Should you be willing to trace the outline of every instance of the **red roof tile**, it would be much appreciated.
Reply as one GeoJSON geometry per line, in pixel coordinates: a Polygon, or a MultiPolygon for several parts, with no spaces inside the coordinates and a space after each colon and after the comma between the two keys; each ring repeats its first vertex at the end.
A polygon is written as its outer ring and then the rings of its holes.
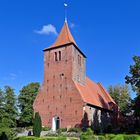
{"type": "Polygon", "coordinates": [[[98,84],[95,83],[88,78],[86,78],[86,84],[84,85],[82,85],[76,82],[74,82],[76,86],[79,91],[82,98],[85,103],[88,103],[95,106],[106,109],[110,110],[109,102],[110,104],[111,102],[115,104],[116,104],[112,98],[109,94],[103,87],[102,85],[98,83],[98,84]]]}
{"type": "Polygon", "coordinates": [[[53,48],[59,46],[70,43],[73,43],[77,46],[75,41],[71,33],[70,32],[67,22],[65,22],[61,30],[61,31],[53,45],[48,48],[53,48]]]}

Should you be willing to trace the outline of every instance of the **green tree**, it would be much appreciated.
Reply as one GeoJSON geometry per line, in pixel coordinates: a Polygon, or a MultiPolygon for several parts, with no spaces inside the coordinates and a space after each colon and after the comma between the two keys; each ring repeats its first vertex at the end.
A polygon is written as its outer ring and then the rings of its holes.
{"type": "Polygon", "coordinates": [[[1,124],[4,112],[4,107],[3,109],[4,104],[4,100],[3,93],[2,89],[0,89],[0,122],[1,124]]]}
{"type": "Polygon", "coordinates": [[[131,100],[129,92],[129,89],[127,85],[117,85],[113,86],[109,86],[108,91],[109,92],[111,96],[119,107],[121,112],[124,114],[128,113],[129,111],[130,113],[131,107],[130,109],[131,104],[131,100]]]}
{"type": "Polygon", "coordinates": [[[4,107],[4,112],[2,122],[4,126],[11,127],[15,127],[16,125],[17,112],[16,103],[16,97],[14,91],[14,89],[13,88],[9,86],[5,86],[4,89],[4,104],[3,109],[4,107]]]}
{"type": "Polygon", "coordinates": [[[42,125],[41,118],[38,112],[37,113],[36,111],[35,116],[33,123],[33,135],[37,137],[40,137],[40,134],[42,130],[42,125]]]}
{"type": "Polygon", "coordinates": [[[136,98],[134,100],[134,105],[135,115],[138,117],[140,117],[140,56],[134,56],[133,58],[134,64],[132,65],[130,65],[130,69],[129,70],[130,76],[127,75],[125,78],[126,79],[126,83],[131,85],[134,92],[138,93],[137,94],[136,98]]]}
{"type": "Polygon", "coordinates": [[[30,126],[32,125],[33,115],[33,103],[35,99],[37,94],[38,94],[39,87],[40,87],[39,83],[35,82],[37,83],[31,83],[23,87],[20,91],[20,96],[19,94],[18,100],[20,111],[21,112],[20,115],[20,119],[19,121],[21,126],[30,126]]]}

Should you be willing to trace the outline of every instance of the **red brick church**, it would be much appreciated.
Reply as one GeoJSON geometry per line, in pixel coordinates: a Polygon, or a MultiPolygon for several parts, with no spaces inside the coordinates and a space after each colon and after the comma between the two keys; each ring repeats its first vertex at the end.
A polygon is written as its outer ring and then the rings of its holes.
{"type": "Polygon", "coordinates": [[[67,21],[65,22],[58,37],[52,46],[44,49],[44,79],[43,83],[35,100],[33,106],[35,112],[39,112],[42,122],[42,126],[46,126],[51,127],[54,131],[59,128],[82,127],[86,127],[92,125],[95,127],[101,127],[113,122],[115,117],[116,111],[117,106],[114,101],[103,86],[99,83],[95,83],[86,76],[86,57],[84,53],[80,49],[77,45],[73,37],[70,32],[67,21]]]}

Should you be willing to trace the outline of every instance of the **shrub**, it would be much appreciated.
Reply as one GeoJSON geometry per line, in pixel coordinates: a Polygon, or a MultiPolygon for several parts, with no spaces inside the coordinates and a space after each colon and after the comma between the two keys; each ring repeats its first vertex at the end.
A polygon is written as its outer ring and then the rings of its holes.
{"type": "Polygon", "coordinates": [[[111,140],[115,137],[117,136],[114,134],[106,134],[105,136],[107,140],[111,140]]]}
{"type": "Polygon", "coordinates": [[[116,135],[112,140],[124,140],[123,135],[119,134],[120,135],[116,135]]]}
{"type": "Polygon", "coordinates": [[[64,137],[41,137],[41,138],[29,136],[21,136],[23,137],[18,137],[13,140],[66,140],[66,138],[64,137]]]}
{"type": "Polygon", "coordinates": [[[97,136],[98,138],[98,140],[105,140],[107,139],[103,136],[97,136]]]}
{"type": "Polygon", "coordinates": [[[42,130],[44,131],[48,131],[52,129],[49,127],[43,127],[42,130]]]}
{"type": "Polygon", "coordinates": [[[93,136],[93,132],[91,128],[87,128],[86,131],[83,132],[80,137],[80,140],[95,140],[97,139],[93,136]]]}
{"type": "Polygon", "coordinates": [[[33,126],[29,126],[25,128],[28,130],[33,129],[33,126]]]}
{"type": "Polygon", "coordinates": [[[86,131],[83,132],[82,135],[90,136],[93,135],[93,130],[91,128],[87,128],[86,131]]]}
{"type": "Polygon", "coordinates": [[[67,131],[70,132],[77,132],[75,133],[81,132],[81,129],[79,128],[71,128],[67,131]]]}
{"type": "Polygon", "coordinates": [[[16,135],[16,133],[14,129],[8,128],[4,127],[6,128],[0,128],[0,140],[4,139],[7,140],[13,140],[13,139],[16,135]]]}
{"type": "Polygon", "coordinates": [[[140,140],[140,136],[138,135],[124,135],[124,140],[140,140]]]}
{"type": "Polygon", "coordinates": [[[37,140],[37,138],[36,137],[24,136],[20,136],[22,137],[17,137],[13,140],[37,140]]]}
{"type": "Polygon", "coordinates": [[[33,123],[33,135],[39,137],[40,137],[40,134],[42,130],[42,124],[41,126],[42,122],[41,124],[41,118],[38,112],[37,113],[36,111],[35,116],[33,123]]]}
{"type": "Polygon", "coordinates": [[[67,128],[61,128],[61,132],[66,132],[67,130],[67,128]]]}

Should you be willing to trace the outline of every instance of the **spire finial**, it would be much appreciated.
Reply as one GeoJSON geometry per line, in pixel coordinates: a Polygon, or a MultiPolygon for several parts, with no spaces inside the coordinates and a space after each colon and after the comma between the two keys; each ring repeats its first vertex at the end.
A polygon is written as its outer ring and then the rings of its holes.
{"type": "Polygon", "coordinates": [[[65,22],[67,22],[67,8],[68,4],[66,3],[64,3],[65,11],[65,22]]]}

